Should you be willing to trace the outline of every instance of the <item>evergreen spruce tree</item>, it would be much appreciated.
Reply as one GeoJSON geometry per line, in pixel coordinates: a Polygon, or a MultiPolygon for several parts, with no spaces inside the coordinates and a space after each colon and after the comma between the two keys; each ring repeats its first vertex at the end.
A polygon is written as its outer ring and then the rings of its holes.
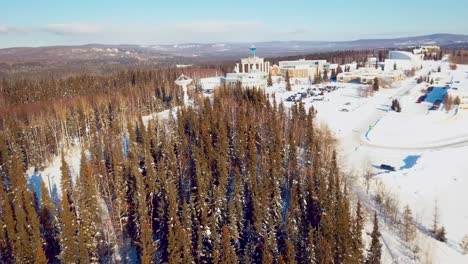
{"type": "Polygon", "coordinates": [[[96,183],[92,170],[84,152],[82,150],[80,173],[78,184],[78,197],[79,197],[77,209],[79,213],[79,228],[80,250],[80,255],[85,259],[89,259],[90,262],[98,262],[98,253],[101,230],[99,229],[100,225],[100,210],[98,206],[99,200],[96,188],[96,183]]]}
{"type": "Polygon", "coordinates": [[[464,255],[468,254],[468,235],[465,235],[461,241],[460,241],[459,245],[462,250],[462,254],[464,255]]]}
{"type": "Polygon", "coordinates": [[[380,83],[379,85],[379,79],[376,77],[375,76],[373,83],[373,89],[374,91],[378,91],[379,89],[379,88],[380,83]]]}
{"type": "Polygon", "coordinates": [[[325,69],[323,72],[322,80],[326,82],[326,81],[330,80],[328,78],[328,70],[325,69]]]}
{"type": "Polygon", "coordinates": [[[60,217],[61,228],[60,239],[60,244],[61,248],[60,259],[63,263],[74,263],[79,253],[78,248],[78,244],[77,221],[72,199],[72,188],[71,179],[68,166],[62,153],[61,166],[61,183],[62,193],[60,217]]]}
{"type": "Polygon", "coordinates": [[[435,201],[434,207],[433,220],[432,229],[431,227],[430,232],[434,235],[436,234],[439,229],[439,211],[437,203],[437,201],[435,201]]]}
{"type": "Polygon", "coordinates": [[[179,220],[178,213],[177,193],[175,185],[173,182],[169,182],[167,190],[168,194],[168,248],[167,246],[168,254],[168,263],[182,263],[182,257],[181,259],[182,250],[181,243],[185,243],[187,241],[182,241],[178,236],[180,233],[180,228],[181,228],[179,220]]]}
{"type": "Polygon", "coordinates": [[[287,69],[285,76],[286,87],[286,91],[291,91],[292,87],[291,89],[290,76],[289,72],[287,69]]]}
{"type": "Polygon", "coordinates": [[[92,263],[91,259],[90,258],[90,253],[88,249],[89,247],[89,242],[86,236],[85,226],[81,226],[81,229],[83,229],[83,231],[80,230],[78,236],[78,255],[75,256],[75,261],[79,263],[88,264],[92,263]]]}
{"type": "Polygon", "coordinates": [[[226,225],[222,227],[221,239],[222,243],[221,248],[220,261],[219,263],[233,264],[238,262],[236,253],[232,245],[231,240],[231,235],[227,226],[226,225]]]}
{"type": "Polygon", "coordinates": [[[27,229],[28,224],[27,222],[26,213],[23,209],[20,203],[15,203],[14,208],[15,215],[16,221],[16,236],[13,242],[14,251],[14,258],[16,263],[32,263],[35,258],[35,246],[30,243],[29,239],[29,235],[27,229]]]}
{"type": "Polygon", "coordinates": [[[192,231],[191,233],[192,228],[191,213],[189,205],[186,201],[185,203],[184,201],[181,222],[182,227],[180,230],[180,237],[184,237],[187,243],[183,243],[181,251],[182,255],[182,259],[183,263],[193,263],[193,259],[192,246],[193,242],[192,237],[192,231]]]}
{"type": "Polygon", "coordinates": [[[8,238],[5,231],[6,231],[4,227],[5,225],[4,221],[3,221],[0,216],[0,261],[5,262],[3,263],[8,263],[9,259],[11,259],[9,252],[8,246],[9,242],[8,238]]]}
{"type": "Polygon", "coordinates": [[[401,231],[403,240],[407,242],[410,242],[414,240],[416,235],[416,229],[413,218],[411,209],[407,206],[406,206],[403,213],[402,229],[401,231]]]}
{"type": "Polygon", "coordinates": [[[3,214],[0,218],[4,224],[0,226],[2,230],[0,231],[3,237],[2,241],[0,245],[2,250],[2,255],[0,260],[6,263],[13,263],[14,253],[14,243],[16,235],[15,227],[15,223],[12,206],[11,207],[10,199],[7,193],[3,188],[3,182],[0,185],[0,198],[1,196],[0,202],[3,214]]]}
{"type": "Polygon", "coordinates": [[[443,242],[447,242],[445,227],[441,226],[435,235],[435,237],[438,241],[443,242]]]}
{"type": "Polygon", "coordinates": [[[334,263],[334,256],[333,252],[334,244],[333,230],[334,224],[332,221],[332,213],[325,213],[321,218],[320,228],[318,234],[318,239],[317,237],[318,242],[316,250],[317,258],[317,263],[334,263]]]}
{"type": "Polygon", "coordinates": [[[352,256],[351,263],[353,263],[357,264],[362,263],[364,259],[363,252],[363,247],[362,234],[364,223],[364,218],[362,210],[360,201],[358,201],[356,208],[355,216],[354,220],[354,224],[352,228],[352,245],[351,249],[352,251],[352,256]]]}
{"type": "Polygon", "coordinates": [[[340,65],[338,65],[336,72],[337,75],[343,72],[343,71],[340,65]]]}
{"type": "Polygon", "coordinates": [[[365,264],[380,264],[381,262],[381,251],[382,245],[380,241],[380,236],[381,236],[379,231],[378,224],[377,214],[375,213],[374,212],[373,232],[372,230],[371,237],[371,242],[369,250],[368,248],[367,256],[365,262],[365,264]]]}
{"type": "Polygon", "coordinates": [[[267,85],[270,87],[273,85],[271,73],[269,73],[267,81],[267,85]]]}
{"type": "Polygon", "coordinates": [[[309,229],[307,237],[307,255],[306,262],[309,263],[313,263],[311,264],[317,263],[317,261],[315,249],[315,238],[314,231],[312,227],[313,226],[309,226],[309,229]]]}
{"type": "Polygon", "coordinates": [[[48,190],[45,185],[45,181],[41,181],[41,205],[39,218],[40,220],[42,237],[44,241],[44,253],[50,263],[57,262],[57,258],[60,251],[60,247],[58,239],[58,232],[56,219],[56,213],[57,211],[52,201],[48,190]]]}
{"type": "Polygon", "coordinates": [[[47,264],[48,262],[46,255],[43,249],[41,244],[39,243],[38,242],[36,250],[36,254],[34,262],[36,264],[47,264]]]}
{"type": "MultiPolygon", "coordinates": [[[[138,205],[137,217],[138,219],[138,239],[137,243],[140,249],[140,259],[141,263],[147,264],[152,263],[155,247],[153,243],[151,226],[147,216],[148,216],[148,211],[146,199],[146,192],[143,177],[141,173],[134,165],[132,173],[134,175],[136,183],[136,197],[138,205]]],[[[151,170],[152,164],[147,164],[147,171],[151,170]]]]}
{"type": "Polygon", "coordinates": [[[148,264],[153,263],[153,256],[155,249],[155,247],[152,238],[152,232],[151,227],[148,221],[146,219],[142,224],[141,231],[140,248],[141,246],[140,256],[140,260],[142,264],[148,264]]]}
{"type": "Polygon", "coordinates": [[[332,70],[331,68],[331,78],[336,78],[337,74],[336,71],[337,70],[333,68],[332,70]]]}
{"type": "Polygon", "coordinates": [[[294,246],[292,241],[287,240],[286,243],[286,251],[283,257],[284,264],[285,263],[289,264],[293,264],[297,263],[296,259],[295,258],[296,254],[294,246]]]}
{"type": "Polygon", "coordinates": [[[42,245],[40,234],[40,225],[38,216],[33,204],[34,199],[32,194],[28,189],[23,167],[18,154],[13,155],[11,174],[9,175],[12,186],[14,210],[16,229],[16,238],[13,243],[15,258],[17,262],[22,263],[32,262],[35,258],[35,250],[38,244],[42,245]]]}
{"type": "Polygon", "coordinates": [[[337,197],[336,196],[337,205],[335,206],[335,210],[336,220],[337,224],[335,230],[335,263],[347,263],[351,262],[352,256],[352,243],[353,245],[352,236],[352,223],[350,214],[349,201],[348,195],[345,186],[344,190],[346,191],[342,191],[340,176],[338,175],[335,181],[336,186],[335,190],[337,197]]]}

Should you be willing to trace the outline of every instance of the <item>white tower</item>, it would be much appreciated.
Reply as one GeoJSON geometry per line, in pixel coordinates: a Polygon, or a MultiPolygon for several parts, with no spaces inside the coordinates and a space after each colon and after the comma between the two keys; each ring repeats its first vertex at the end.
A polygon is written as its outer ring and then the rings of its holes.
{"type": "Polygon", "coordinates": [[[192,79],[188,77],[183,74],[178,78],[177,78],[175,82],[178,86],[182,86],[184,95],[183,94],[184,104],[185,105],[187,106],[189,104],[188,93],[187,94],[188,87],[187,89],[188,85],[192,82],[192,79]]]}

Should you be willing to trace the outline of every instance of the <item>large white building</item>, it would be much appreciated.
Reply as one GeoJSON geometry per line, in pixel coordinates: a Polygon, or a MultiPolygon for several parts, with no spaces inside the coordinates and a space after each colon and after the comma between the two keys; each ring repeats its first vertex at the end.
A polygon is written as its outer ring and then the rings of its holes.
{"type": "Polygon", "coordinates": [[[385,60],[384,67],[384,71],[391,71],[395,69],[404,71],[408,71],[414,69],[421,68],[424,54],[414,54],[410,52],[404,51],[389,51],[389,58],[385,60]]]}
{"type": "Polygon", "coordinates": [[[373,84],[376,77],[380,80],[384,80],[391,83],[391,82],[400,80],[404,78],[403,71],[399,70],[388,71],[382,71],[381,68],[369,67],[363,67],[356,69],[349,72],[344,72],[337,75],[337,82],[348,82],[355,81],[364,84],[373,84]]]}
{"type": "Polygon", "coordinates": [[[241,87],[246,88],[267,88],[267,82],[270,69],[270,62],[264,60],[264,58],[260,58],[256,56],[256,48],[252,46],[251,50],[253,55],[247,58],[241,59],[241,64],[237,63],[234,69],[234,73],[229,73],[226,75],[225,82],[228,85],[234,85],[240,83],[241,87]]]}
{"type": "Polygon", "coordinates": [[[272,68],[272,75],[280,75],[285,76],[287,71],[291,77],[295,78],[299,78],[314,77],[318,73],[322,74],[323,70],[331,71],[331,65],[325,60],[311,60],[299,59],[301,60],[285,61],[280,61],[278,65],[274,65],[272,68]]]}
{"type": "Polygon", "coordinates": [[[298,59],[300,60],[288,61],[280,61],[279,64],[280,69],[304,69],[318,67],[324,67],[328,65],[328,62],[325,60],[312,60],[298,59]]]}
{"type": "Polygon", "coordinates": [[[225,78],[223,77],[208,77],[206,78],[201,78],[199,83],[198,84],[198,88],[203,90],[208,93],[210,93],[212,90],[221,86],[225,83],[225,78]]]}

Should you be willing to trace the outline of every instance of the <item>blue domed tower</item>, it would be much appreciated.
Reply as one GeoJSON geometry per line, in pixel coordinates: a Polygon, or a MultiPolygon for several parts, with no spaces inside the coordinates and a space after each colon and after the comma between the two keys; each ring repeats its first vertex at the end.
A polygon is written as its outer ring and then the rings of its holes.
{"type": "Polygon", "coordinates": [[[252,52],[252,56],[255,57],[256,57],[256,48],[253,44],[250,48],[251,52],[252,52]]]}

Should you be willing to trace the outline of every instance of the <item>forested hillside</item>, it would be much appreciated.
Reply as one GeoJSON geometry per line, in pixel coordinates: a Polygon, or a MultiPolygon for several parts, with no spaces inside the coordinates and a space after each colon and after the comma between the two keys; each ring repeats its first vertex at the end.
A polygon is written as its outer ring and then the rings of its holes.
{"type": "MultiPolygon", "coordinates": [[[[114,86],[112,79],[102,81],[110,87],[125,87],[100,97],[86,98],[86,92],[78,92],[80,97],[60,106],[65,95],[56,92],[59,103],[30,110],[14,111],[16,116],[2,115],[2,131],[0,143],[0,173],[2,180],[0,193],[0,255],[3,263],[277,263],[380,263],[379,231],[375,225],[371,247],[366,255],[362,238],[364,216],[359,204],[351,203],[345,180],[337,165],[334,140],[328,132],[314,125],[314,110],[305,109],[301,103],[287,110],[280,104],[270,101],[263,92],[232,87],[217,90],[213,99],[197,98],[193,107],[179,108],[175,117],[160,121],[151,121],[146,127],[140,119],[142,110],[155,111],[179,104],[179,91],[156,75],[128,73],[116,80],[121,84],[114,86]],[[64,157],[61,166],[61,193],[59,202],[51,197],[49,188],[43,180],[40,191],[29,189],[25,169],[43,162],[49,152],[58,153],[75,141],[69,139],[79,140],[82,151],[79,175],[74,178],[64,157]]],[[[7,93],[5,108],[9,111],[15,104],[15,96],[7,93]]],[[[82,82],[73,78],[61,85],[82,82]]],[[[38,98],[31,94],[32,102],[38,98]]]]}

